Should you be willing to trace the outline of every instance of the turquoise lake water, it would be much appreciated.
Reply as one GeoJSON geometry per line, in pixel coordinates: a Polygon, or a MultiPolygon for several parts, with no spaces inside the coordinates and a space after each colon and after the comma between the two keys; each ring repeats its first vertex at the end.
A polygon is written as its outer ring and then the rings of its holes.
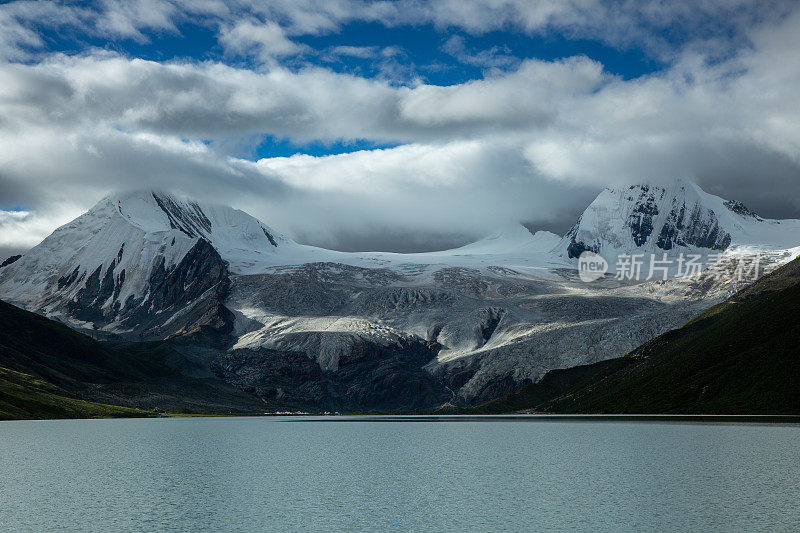
{"type": "Polygon", "coordinates": [[[800,427],[796,425],[714,424],[653,422],[531,421],[520,419],[398,422],[316,418],[251,417],[247,418],[209,418],[0,422],[0,530],[65,531],[297,531],[320,530],[481,531],[582,530],[735,531],[750,530],[795,531],[800,527],[800,427]]]}

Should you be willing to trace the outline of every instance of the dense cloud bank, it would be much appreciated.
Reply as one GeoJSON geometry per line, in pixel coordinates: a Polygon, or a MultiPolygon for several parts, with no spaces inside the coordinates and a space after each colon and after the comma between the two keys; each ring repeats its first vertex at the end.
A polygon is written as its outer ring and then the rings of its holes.
{"type": "MultiPolygon", "coordinates": [[[[703,3],[690,15],[675,3],[651,2],[638,9],[602,2],[475,2],[467,9],[461,2],[409,3],[311,2],[233,3],[153,2],[107,2],[85,7],[59,3],[47,5],[16,2],[0,7],[0,136],[0,253],[25,249],[114,189],[155,187],[234,205],[311,243],[346,249],[370,247],[408,251],[458,244],[514,220],[540,227],[563,230],[601,187],[647,180],[692,179],[711,192],[742,200],[765,216],[797,217],[800,210],[800,110],[795,100],[800,81],[800,11],[780,2],[756,11],[749,2],[703,3]],[[523,59],[485,70],[483,77],[448,86],[339,73],[301,58],[319,53],[294,40],[300,35],[335,32],[354,20],[379,21],[387,26],[425,24],[479,34],[497,30],[548,33],[573,25],[578,35],[621,47],[638,46],[666,65],[654,73],[626,79],[610,74],[600,62],[581,55],[555,60],[523,59]],[[192,19],[213,26],[226,54],[250,58],[250,65],[198,59],[155,62],[90,47],[72,55],[48,50],[28,22],[36,17],[99,36],[146,40],[149,31],[176,32],[179,22],[192,19]],[[256,160],[241,156],[266,135],[296,143],[377,143],[394,147],[323,156],[302,155],[256,160]],[[702,21],[725,17],[734,43],[706,34],[702,21]],[[651,36],[669,23],[689,35],[678,43],[651,36]]],[[[363,57],[394,54],[381,48],[351,46],[323,52],[363,57]]]]}

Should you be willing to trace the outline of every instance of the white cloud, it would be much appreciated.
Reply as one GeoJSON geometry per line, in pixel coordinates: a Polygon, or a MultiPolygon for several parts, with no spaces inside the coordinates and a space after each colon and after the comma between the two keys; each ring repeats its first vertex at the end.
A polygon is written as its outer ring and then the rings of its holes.
{"type": "Polygon", "coordinates": [[[454,57],[463,63],[474,66],[490,69],[505,69],[516,66],[520,63],[520,59],[511,55],[510,49],[505,46],[494,46],[489,49],[474,51],[467,50],[464,37],[457,35],[452,35],[441,47],[442,51],[454,57]]]}
{"type": "MultiPolygon", "coordinates": [[[[385,150],[368,150],[322,157],[299,155],[286,158],[262,159],[255,164],[262,173],[280,180],[294,191],[304,191],[290,202],[269,206],[269,216],[296,234],[311,236],[321,244],[335,243],[336,232],[379,234],[385,233],[418,234],[443,233],[473,237],[485,235],[498,226],[515,221],[547,221],[566,216],[571,220],[575,215],[572,204],[564,213],[564,203],[558,199],[566,190],[575,192],[578,203],[587,202],[592,192],[580,187],[567,187],[531,172],[516,140],[486,138],[479,140],[455,141],[443,144],[411,144],[385,150]]],[[[252,205],[250,209],[258,212],[258,206],[252,205]]]]}
{"type": "MultiPolygon", "coordinates": [[[[100,0],[84,3],[40,2],[17,0],[0,6],[0,56],[18,58],[41,46],[41,38],[33,26],[58,28],[67,27],[105,38],[148,41],[150,33],[177,32],[179,24],[189,21],[218,29],[220,40],[236,53],[262,55],[265,47],[274,47],[286,56],[297,52],[291,37],[338,32],[345,24],[356,21],[380,23],[388,27],[429,24],[441,29],[458,29],[473,34],[504,30],[534,34],[558,32],[567,37],[597,39],[618,47],[640,47],[663,59],[671,59],[686,42],[697,41],[707,47],[715,41],[723,54],[754,24],[765,19],[777,22],[796,5],[792,0],[769,0],[761,3],[748,0],[706,0],[688,3],[659,0],[539,0],[411,0],[384,1],[348,0],[159,0],[100,0]]],[[[469,61],[505,61],[499,49],[494,54],[478,53],[464,56],[469,61]]]]}
{"type": "MultiPolygon", "coordinates": [[[[511,219],[565,225],[602,185],[681,176],[692,178],[714,192],[745,199],[767,215],[788,216],[800,211],[800,110],[795,103],[800,74],[800,10],[776,23],[770,19],[746,31],[750,45],[721,60],[688,47],[662,72],[629,81],[611,76],[596,62],[581,56],[558,61],[527,60],[512,69],[448,87],[413,82],[404,85],[308,67],[292,71],[271,63],[271,58],[303,52],[292,39],[301,33],[333,31],[352,17],[380,17],[387,25],[423,19],[476,32],[522,23],[529,32],[579,16],[589,4],[572,2],[531,11],[518,22],[511,21],[527,4],[483,1],[475,13],[458,13],[445,1],[428,15],[412,6],[403,14],[395,4],[372,4],[356,16],[353,2],[272,3],[244,19],[224,4],[210,1],[196,7],[217,17],[230,50],[261,55],[267,66],[256,71],[210,62],[156,63],[99,51],[71,57],[55,54],[22,63],[0,63],[0,201],[31,207],[27,215],[3,215],[1,247],[24,247],[113,189],[168,186],[180,193],[233,204],[317,243],[336,245],[341,235],[441,233],[478,236],[511,219]],[[405,143],[395,148],[323,157],[299,156],[251,162],[222,153],[218,146],[265,134],[300,142],[368,141],[405,143]]],[[[137,38],[145,27],[171,32],[176,19],[187,12],[181,4],[163,2],[150,19],[137,18],[136,11],[119,10],[118,21],[104,30],[137,38]]],[[[682,16],[679,7],[650,4],[639,17],[650,22],[682,16]]],[[[6,41],[39,44],[21,17],[1,18],[0,23],[20,26],[6,41]]],[[[342,54],[384,53],[377,49],[338,50],[342,54]]]]}
{"type": "Polygon", "coordinates": [[[476,130],[502,131],[511,128],[529,131],[548,126],[558,113],[559,101],[569,100],[577,94],[584,95],[600,87],[605,78],[600,64],[583,57],[577,57],[562,61],[550,62],[531,60],[524,61],[519,69],[511,73],[451,86],[420,85],[406,93],[400,103],[400,116],[410,123],[425,127],[445,128],[453,131],[452,135],[472,134],[476,130]]]}
{"type": "Polygon", "coordinates": [[[8,211],[0,210],[0,262],[13,252],[25,250],[37,244],[57,227],[81,214],[81,210],[72,205],[64,208],[43,213],[36,213],[29,211],[8,211]]]}
{"type": "Polygon", "coordinates": [[[107,55],[73,57],[55,56],[37,65],[0,64],[0,72],[9,81],[0,88],[1,104],[7,126],[56,123],[70,126],[106,124],[129,131],[146,131],[188,138],[210,139],[268,134],[300,141],[358,139],[392,142],[427,141],[471,137],[508,130],[528,130],[546,127],[554,119],[561,101],[598,89],[605,79],[600,64],[581,57],[558,62],[528,61],[509,74],[447,87],[428,85],[397,87],[378,79],[371,80],[312,67],[294,73],[277,67],[262,73],[213,63],[193,64],[166,64],[107,55]]]}
{"type": "Polygon", "coordinates": [[[80,7],[64,5],[53,2],[38,2],[32,1],[19,1],[0,5],[0,61],[9,59],[14,60],[27,59],[31,56],[29,50],[37,50],[43,47],[45,43],[37,31],[32,26],[36,23],[58,29],[66,27],[81,27],[86,21],[86,11],[80,7]]]}
{"type": "Polygon", "coordinates": [[[277,58],[301,53],[307,50],[306,46],[298,44],[289,39],[281,26],[273,22],[260,22],[253,20],[239,20],[231,27],[222,28],[219,39],[227,51],[243,55],[253,55],[257,57],[264,63],[271,63],[277,58]]]}
{"type": "Polygon", "coordinates": [[[336,46],[329,48],[327,52],[333,56],[343,56],[361,58],[361,59],[376,57],[380,52],[382,48],[375,46],[336,46]]]}
{"type": "Polygon", "coordinates": [[[149,40],[142,31],[148,30],[165,31],[174,33],[178,32],[175,21],[179,14],[178,8],[171,2],[164,0],[128,0],[124,1],[102,0],[100,4],[100,10],[94,23],[97,34],[118,37],[129,38],[142,42],[149,40]]]}

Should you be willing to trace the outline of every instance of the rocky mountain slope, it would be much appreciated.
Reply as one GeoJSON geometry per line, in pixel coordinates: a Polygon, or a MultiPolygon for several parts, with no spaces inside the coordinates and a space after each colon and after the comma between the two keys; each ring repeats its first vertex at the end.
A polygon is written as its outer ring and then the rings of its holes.
{"type": "Polygon", "coordinates": [[[62,227],[18,260],[0,269],[0,297],[101,338],[134,341],[173,339],[195,373],[215,376],[273,404],[313,410],[344,410],[414,408],[445,403],[472,404],[507,394],[527,382],[535,382],[551,370],[619,357],[652,337],[677,326],[740,288],[735,279],[706,271],[687,278],[663,280],[622,280],[609,276],[584,284],[576,273],[576,252],[590,248],[613,259],[621,253],[716,253],[731,272],[739,258],[763,252],[760,268],[766,271],[793,258],[800,243],[800,221],[772,221],[759,218],[742,206],[704,193],[693,184],[679,182],[667,187],[642,186],[620,191],[604,191],[563,239],[541,231],[534,235],[521,226],[500,229],[480,241],[454,250],[420,254],[344,253],[301,245],[239,210],[182,200],[156,191],[109,196],[84,215],[62,227]]]}
{"type": "Polygon", "coordinates": [[[511,412],[525,410],[566,413],[670,413],[693,414],[800,414],[800,330],[797,326],[800,315],[800,260],[796,259],[720,304],[711,308],[680,328],[666,333],[646,343],[625,357],[569,369],[551,371],[538,383],[525,386],[507,397],[476,408],[478,412],[511,412]]]}

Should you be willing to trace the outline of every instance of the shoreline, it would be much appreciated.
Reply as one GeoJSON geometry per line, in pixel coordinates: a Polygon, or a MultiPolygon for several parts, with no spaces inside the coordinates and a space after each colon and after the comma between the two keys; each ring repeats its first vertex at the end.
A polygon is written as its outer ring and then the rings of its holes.
{"type": "Polygon", "coordinates": [[[192,418],[267,418],[293,422],[390,422],[399,423],[462,422],[601,422],[630,422],[647,423],[756,425],[761,424],[800,425],[800,415],[750,414],[548,414],[544,413],[534,414],[527,413],[479,415],[469,414],[434,415],[382,414],[337,414],[289,413],[239,414],[201,413],[196,414],[176,413],[162,413],[161,416],[141,417],[136,416],[83,418],[40,418],[0,419],[1,422],[86,420],[116,420],[123,419],[154,420],[192,418]]]}

